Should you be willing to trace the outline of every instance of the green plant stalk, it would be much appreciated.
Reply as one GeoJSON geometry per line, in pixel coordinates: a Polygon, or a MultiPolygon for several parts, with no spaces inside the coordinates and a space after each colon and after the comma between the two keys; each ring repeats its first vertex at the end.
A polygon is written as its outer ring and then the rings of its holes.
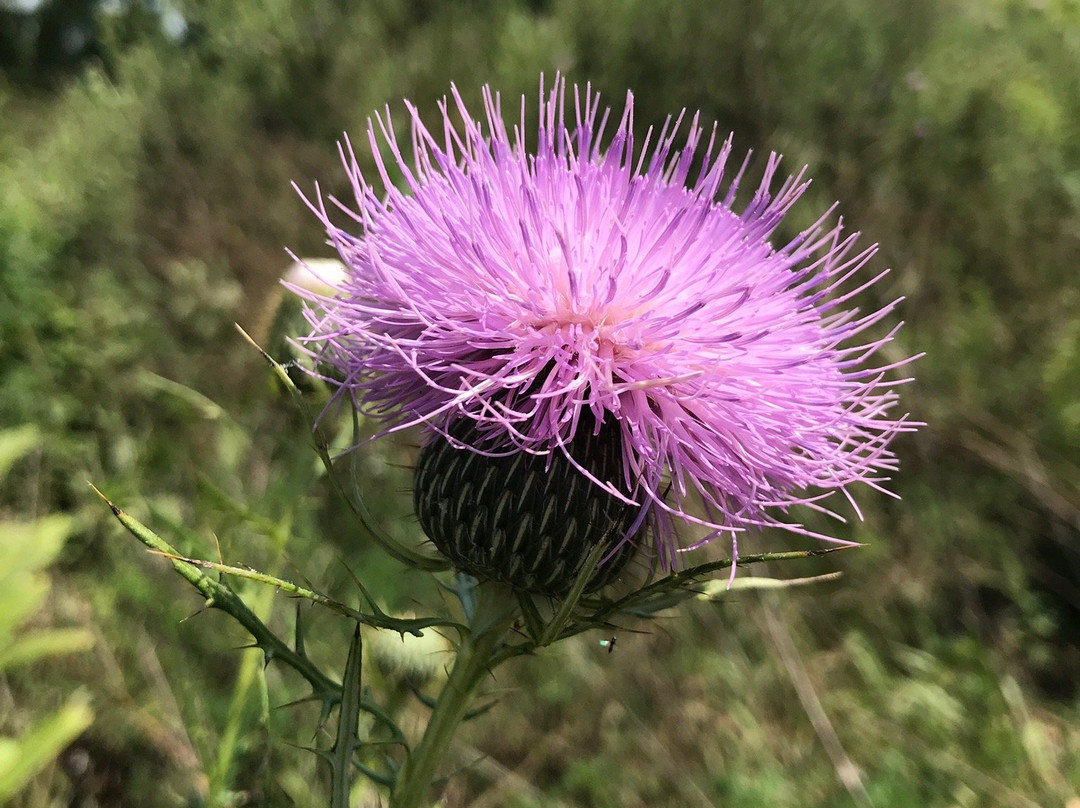
{"type": "Polygon", "coordinates": [[[462,625],[453,621],[437,618],[404,619],[391,617],[382,612],[372,603],[373,613],[369,614],[350,607],[311,589],[299,586],[289,581],[252,569],[232,566],[217,562],[194,558],[178,554],[174,551],[170,553],[155,549],[154,551],[173,562],[216,571],[222,574],[240,578],[271,586],[290,596],[309,600],[360,623],[377,628],[386,628],[399,632],[404,631],[419,637],[424,629],[436,626],[459,629],[465,629],[462,625]]]}
{"type": "MultiPolygon", "coordinates": [[[[401,544],[382,531],[375,525],[373,517],[362,497],[352,494],[361,490],[357,480],[355,461],[357,454],[353,454],[353,478],[351,491],[336,471],[330,448],[330,442],[319,426],[319,419],[314,416],[303,394],[289,377],[288,371],[255,341],[243,328],[236,324],[236,328],[243,338],[261,354],[283,386],[289,391],[308,423],[313,424],[313,445],[326,470],[328,479],[374,541],[393,558],[414,569],[436,572],[446,570],[449,564],[441,557],[425,555],[401,544]]],[[[358,443],[359,415],[354,409],[354,445],[358,443]]]]}
{"type": "MultiPolygon", "coordinates": [[[[242,734],[244,730],[246,708],[253,688],[259,680],[265,667],[265,655],[245,653],[235,682],[227,716],[227,721],[219,742],[217,755],[209,777],[209,800],[212,807],[225,806],[230,800],[228,785],[233,775],[242,734]]],[[[286,525],[272,525],[266,536],[272,539],[275,552],[273,562],[274,569],[280,564],[291,534],[286,525]]],[[[272,612],[274,590],[265,587],[252,597],[252,612],[265,623],[272,612]]]]}
{"type": "Polygon", "coordinates": [[[427,805],[426,794],[457,728],[468,712],[475,692],[480,682],[489,673],[502,641],[518,614],[516,601],[510,591],[490,582],[479,587],[476,610],[470,623],[470,633],[464,637],[458,649],[452,671],[438,698],[419,744],[413,749],[399,773],[390,801],[391,808],[420,808],[427,805]]]}
{"type": "Polygon", "coordinates": [[[195,565],[184,560],[172,546],[113,503],[91,484],[92,488],[105,502],[124,527],[149,548],[170,559],[173,568],[206,598],[206,605],[226,612],[250,633],[266,659],[277,659],[288,665],[307,680],[318,697],[330,698],[335,702],[340,696],[340,686],[324,674],[305,656],[295,653],[266,626],[233,590],[223,584],[208,577],[195,565]]]}
{"type": "Polygon", "coordinates": [[[234,685],[232,696],[229,705],[225,727],[220,736],[214,761],[209,773],[208,804],[213,808],[223,808],[230,803],[229,784],[233,771],[243,726],[244,714],[249,694],[263,660],[262,654],[252,654],[246,652],[234,685]]]}
{"type": "MultiPolygon", "coordinates": [[[[244,725],[244,715],[252,689],[256,684],[265,663],[265,655],[258,649],[249,649],[244,652],[244,657],[234,685],[225,726],[218,744],[216,759],[210,773],[209,799],[212,806],[225,806],[229,801],[228,784],[234,768],[244,725]],[[257,650],[261,653],[250,653],[251,650],[257,650]]],[[[267,589],[258,593],[254,600],[253,612],[261,619],[268,617],[271,610],[273,590],[267,589]]]]}

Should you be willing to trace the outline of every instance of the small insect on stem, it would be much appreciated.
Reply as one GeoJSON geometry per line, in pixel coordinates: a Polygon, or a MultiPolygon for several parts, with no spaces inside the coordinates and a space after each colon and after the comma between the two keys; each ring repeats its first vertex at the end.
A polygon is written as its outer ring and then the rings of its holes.
{"type": "Polygon", "coordinates": [[[606,647],[609,654],[613,652],[616,642],[617,637],[613,636],[609,639],[603,639],[598,642],[601,647],[606,647]]]}

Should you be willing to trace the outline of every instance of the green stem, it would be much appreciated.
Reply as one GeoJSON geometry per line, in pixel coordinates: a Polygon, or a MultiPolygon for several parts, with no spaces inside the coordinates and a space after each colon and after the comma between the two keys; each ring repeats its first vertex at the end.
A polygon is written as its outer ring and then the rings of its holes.
{"type": "Polygon", "coordinates": [[[265,660],[277,659],[290,666],[308,681],[317,697],[336,701],[340,696],[340,686],[324,674],[305,656],[294,652],[270,630],[234,591],[223,583],[207,576],[194,564],[186,560],[162,538],[107,499],[92,483],[92,488],[107,504],[113,513],[125,528],[148,547],[169,559],[174,569],[205,597],[207,607],[216,608],[227,613],[252,635],[256,644],[263,652],[265,660]]]}
{"type": "Polygon", "coordinates": [[[439,696],[421,740],[407,759],[397,777],[397,783],[390,800],[390,808],[422,808],[431,782],[457,728],[468,711],[474,694],[481,680],[488,674],[501,642],[517,615],[517,605],[512,595],[500,585],[486,583],[479,586],[476,609],[470,624],[470,632],[463,640],[457,652],[453,668],[439,696]]]}

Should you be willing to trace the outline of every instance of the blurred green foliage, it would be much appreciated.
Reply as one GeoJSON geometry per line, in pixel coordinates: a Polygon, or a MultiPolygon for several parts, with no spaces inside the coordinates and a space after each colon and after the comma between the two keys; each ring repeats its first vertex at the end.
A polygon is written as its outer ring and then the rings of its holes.
{"type": "MultiPolygon", "coordinates": [[[[86,650],[94,641],[89,630],[78,628],[32,629],[27,626],[44,605],[51,585],[43,571],[60,553],[71,529],[71,518],[64,515],[51,515],[28,521],[0,520],[0,549],[4,563],[0,573],[0,675],[18,665],[43,664],[51,657],[86,650]]],[[[32,725],[19,727],[20,731],[14,738],[0,733],[0,800],[7,802],[13,799],[76,737],[90,725],[93,719],[86,693],[81,689],[69,696],[60,708],[43,716],[36,716],[32,725]]],[[[0,431],[0,481],[21,457],[35,448],[42,438],[33,426],[0,431]]]]}
{"type": "MultiPolygon", "coordinates": [[[[16,45],[0,63],[0,425],[33,424],[45,438],[42,450],[11,468],[0,504],[13,521],[65,513],[73,530],[56,568],[48,615],[57,626],[94,632],[93,651],[5,672],[0,728],[11,737],[57,708],[59,695],[85,685],[97,719],[23,798],[25,805],[146,805],[323,805],[317,762],[287,746],[309,744],[316,717],[283,703],[304,695],[297,682],[233,648],[246,640],[217,614],[185,619],[200,606],[161,563],[122,538],[84,482],[91,480],[187,551],[311,579],[343,599],[356,598],[348,571],[392,586],[379,594],[395,609],[435,595],[374,553],[326,492],[302,424],[230,325],[235,320],[282,353],[270,333],[287,246],[304,255],[326,255],[321,233],[288,184],[347,193],[334,142],[347,130],[368,165],[365,119],[387,103],[403,126],[402,96],[431,113],[453,80],[469,100],[488,82],[509,98],[534,91],[541,71],[592,82],[616,106],[631,88],[641,130],[686,105],[735,132],[736,147],[783,151],[790,171],[808,163],[815,184],[789,223],[793,232],[838,198],[845,218],[883,248],[874,266],[894,268],[866,304],[905,296],[895,358],[925,350],[903,403],[929,426],[899,442],[898,501],[862,496],[865,519],[841,530],[871,546],[840,557],[845,581],[773,597],[744,592],[721,611],[705,604],[647,636],[624,632],[613,654],[584,641],[499,677],[510,692],[464,739],[490,756],[448,785],[451,804],[544,806],[1067,805],[1080,792],[1080,283],[1080,5],[1074,0],[783,0],[458,0],[285,1],[88,4],[91,36],[71,59],[48,49],[30,14],[4,9],[0,37],[16,45]],[[847,765],[804,697],[815,692],[847,765]],[[794,656],[762,615],[772,610],[790,636],[794,656]],[[170,33],[162,8],[179,14],[185,26],[170,33]]],[[[415,536],[407,502],[409,446],[391,443],[365,448],[361,463],[370,501],[387,529],[415,536]]],[[[311,652],[340,670],[348,628],[317,612],[310,617],[311,652]]],[[[252,589],[268,620],[288,628],[293,606],[252,589]]],[[[45,4],[84,25],[76,2],[45,4]]],[[[0,563],[13,568],[14,549],[4,543],[0,563]]]]}

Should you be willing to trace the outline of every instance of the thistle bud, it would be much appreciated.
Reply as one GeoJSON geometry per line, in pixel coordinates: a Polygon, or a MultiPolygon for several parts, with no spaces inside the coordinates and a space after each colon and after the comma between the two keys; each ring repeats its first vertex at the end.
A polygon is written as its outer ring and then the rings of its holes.
{"type": "Polygon", "coordinates": [[[496,580],[531,593],[559,596],[568,592],[587,558],[598,544],[611,551],[587,583],[586,591],[594,591],[615,579],[632,555],[635,547],[627,537],[640,509],[621,500],[581,473],[569,457],[599,481],[621,480],[623,472],[621,432],[611,421],[596,427],[592,417],[584,414],[565,453],[557,447],[545,456],[518,450],[509,454],[486,448],[475,421],[463,417],[452,424],[448,432],[457,444],[438,434],[422,449],[416,471],[413,501],[423,530],[455,567],[482,580],[496,580]]]}

